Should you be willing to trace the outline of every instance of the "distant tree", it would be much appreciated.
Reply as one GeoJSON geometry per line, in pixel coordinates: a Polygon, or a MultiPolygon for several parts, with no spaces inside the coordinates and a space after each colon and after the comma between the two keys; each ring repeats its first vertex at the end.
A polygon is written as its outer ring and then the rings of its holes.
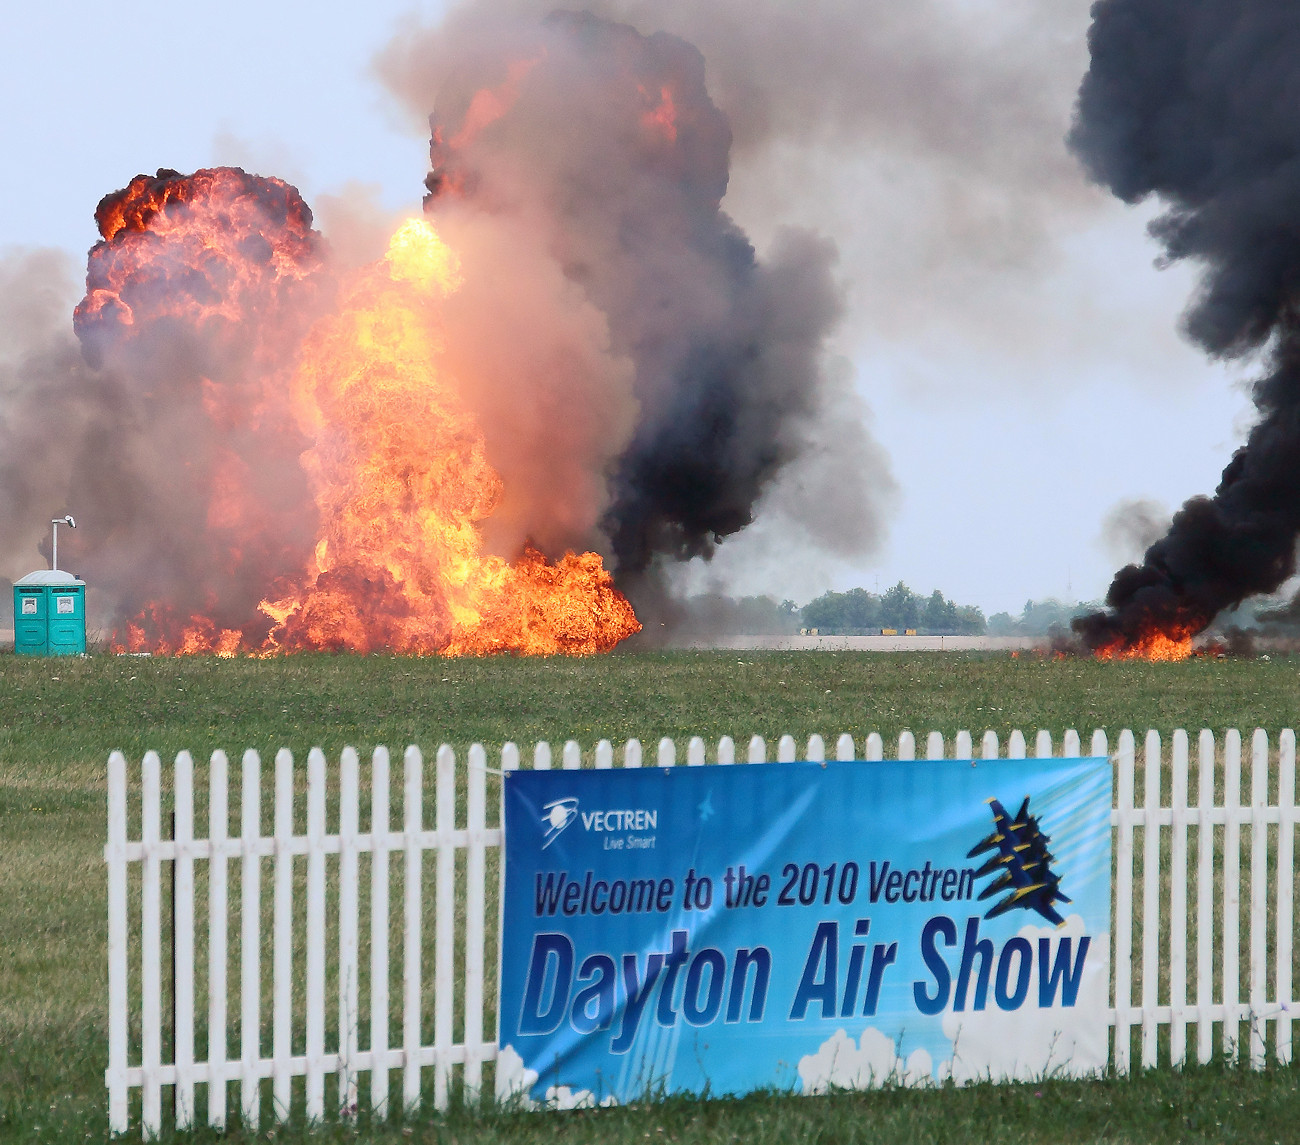
{"type": "Polygon", "coordinates": [[[1097,602],[1067,604],[1054,599],[1035,601],[1027,600],[1019,617],[1014,617],[1005,612],[995,613],[988,621],[987,629],[990,635],[1003,636],[1044,636],[1058,629],[1067,629],[1072,618],[1102,607],[1097,602]]]}
{"type": "Polygon", "coordinates": [[[928,599],[920,618],[920,624],[923,629],[934,633],[957,632],[959,628],[959,610],[954,603],[946,599],[937,588],[928,599]]]}
{"type": "Polygon", "coordinates": [[[844,593],[829,592],[813,600],[801,610],[801,621],[804,626],[818,628],[819,632],[836,633],[863,632],[881,627],[880,598],[862,588],[856,588],[844,593]]]}
{"type": "Polygon", "coordinates": [[[896,629],[900,631],[917,626],[921,608],[919,598],[904,582],[900,581],[884,593],[880,601],[880,614],[883,627],[896,629]]]}
{"type": "Polygon", "coordinates": [[[958,630],[959,634],[982,635],[986,633],[986,622],[982,610],[976,606],[959,606],[957,610],[958,630]]]}

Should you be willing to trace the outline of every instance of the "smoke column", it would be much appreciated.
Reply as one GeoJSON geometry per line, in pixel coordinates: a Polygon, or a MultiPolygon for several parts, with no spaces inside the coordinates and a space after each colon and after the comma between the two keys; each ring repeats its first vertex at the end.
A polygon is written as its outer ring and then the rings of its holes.
{"type": "Polygon", "coordinates": [[[1150,225],[1168,263],[1189,258],[1204,270],[1201,286],[1184,319],[1185,333],[1215,358],[1262,355],[1267,371],[1253,386],[1259,420],[1227,466],[1213,497],[1194,497],[1176,513],[1167,533],[1148,548],[1142,562],[1117,572],[1106,597],[1108,611],[1081,618],[1073,626],[1093,650],[1135,648],[1153,631],[1184,640],[1207,626],[1220,611],[1254,594],[1275,590],[1295,569],[1295,541],[1300,528],[1300,169],[1300,8],[1267,0],[1101,0],[1093,8],[1090,67],[1082,84],[1070,143],[1091,176],[1129,204],[1155,196],[1167,209],[1150,225]]]}
{"type": "MultiPolygon", "coordinates": [[[[431,120],[431,171],[426,211],[455,247],[460,229],[484,225],[518,232],[521,244],[560,269],[568,290],[601,315],[610,353],[628,361],[636,422],[607,460],[608,498],[599,520],[623,585],[651,569],[657,558],[681,559],[710,554],[718,541],[752,523],[756,502],[780,470],[807,446],[826,384],[820,363],[827,337],[841,312],[840,290],[832,275],[833,246],[805,232],[787,232],[764,262],[720,205],[728,183],[731,129],[705,90],[705,60],[693,46],[670,34],[649,34],[585,13],[557,12],[547,17],[504,20],[459,33],[450,70],[441,77],[431,120]]],[[[491,443],[493,412],[482,413],[491,443]]]]}

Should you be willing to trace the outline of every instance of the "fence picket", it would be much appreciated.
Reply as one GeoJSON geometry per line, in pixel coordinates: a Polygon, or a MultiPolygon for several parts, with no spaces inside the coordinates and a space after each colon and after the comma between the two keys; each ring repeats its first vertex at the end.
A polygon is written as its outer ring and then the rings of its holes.
{"type": "Polygon", "coordinates": [[[389,1070],[387,1064],[389,1044],[389,992],[390,970],[389,960],[390,818],[390,759],[387,747],[377,746],[372,757],[371,796],[371,860],[370,961],[369,997],[370,1001],[370,1049],[372,1057],[370,1080],[370,1103],[372,1114],[385,1118],[388,1112],[389,1070]]]}
{"type": "Polygon", "coordinates": [[[1266,1027],[1265,1000],[1267,969],[1266,911],[1267,907],[1267,853],[1268,829],[1266,817],[1269,753],[1268,736],[1262,729],[1255,729],[1252,737],[1251,788],[1251,866],[1249,976],[1250,1017],[1249,1022],[1250,1058],[1252,1069],[1262,1069],[1266,1059],[1266,1027]]]}
{"type": "Polygon", "coordinates": [[[1212,732],[1202,728],[1198,738],[1198,793],[1197,804],[1198,826],[1197,889],[1197,1057],[1199,1064],[1209,1063],[1213,1053],[1211,1008],[1213,1004],[1213,949],[1214,927],[1212,899],[1213,887],[1215,759],[1216,749],[1212,732]]]}
{"type": "Polygon", "coordinates": [[[175,1088],[175,1121],[178,1129],[188,1129],[193,1125],[195,1088],[194,1071],[194,859],[191,845],[193,838],[193,762],[189,751],[182,751],[177,755],[174,767],[174,815],[173,838],[176,848],[173,863],[173,1058],[177,1068],[175,1088]]]}
{"type": "Polygon", "coordinates": [[[1171,874],[1170,895],[1170,944],[1169,949],[1171,1018],[1170,1041],[1170,1057],[1175,1065],[1182,1066],[1186,1061],[1187,993],[1187,892],[1188,762],[1188,736],[1184,729],[1174,731],[1172,746],[1172,768],[1170,863],[1171,874]]]}
{"type": "Polygon", "coordinates": [[[1131,1048],[1132,966],[1133,921],[1132,916],[1134,775],[1135,759],[1133,733],[1126,728],[1120,735],[1117,758],[1117,791],[1115,855],[1116,877],[1114,899],[1115,916],[1114,920],[1115,944],[1113,981],[1115,1015],[1113,1061],[1116,1072],[1122,1075],[1129,1073],[1131,1048]]]}
{"type": "MultiPolygon", "coordinates": [[[[229,843],[228,761],[214,752],[209,777],[208,839],[195,839],[192,758],[181,751],[170,774],[175,814],[171,841],[163,837],[162,764],[153,751],[142,760],[140,842],[128,842],[127,762],[119,752],[110,757],[108,778],[109,1028],[107,1083],[111,1131],[128,1129],[131,1087],[141,1088],[141,1127],[147,1136],[162,1130],[162,1087],[174,1083],[176,1127],[194,1122],[196,1086],[207,1083],[207,1122],[224,1127],[229,1080],[240,1079],[240,1107],[247,1129],[258,1126],[262,1079],[267,1079],[277,1121],[290,1116],[294,1077],[303,1076],[307,1119],[324,1116],[325,1072],[338,1072],[338,1108],[347,1116],[356,1109],[360,1072],[370,1069],[370,1108],[381,1117],[389,1110],[389,1068],[401,1064],[403,1107],[418,1105],[422,1066],[433,1065],[433,1104],[446,1109],[457,1065],[469,1103],[481,1099],[483,1066],[497,1049],[484,1039],[487,850],[502,843],[500,830],[487,828],[487,762],[481,744],[466,755],[466,827],[457,830],[457,757],[446,744],[437,752],[434,831],[423,828],[423,757],[415,746],[405,752],[402,831],[391,833],[389,753],[378,747],[372,756],[370,833],[360,834],[360,760],[350,747],[340,757],[337,835],[326,834],[326,757],[316,748],[307,757],[306,834],[294,835],[294,767],[288,751],[276,753],[271,837],[262,837],[260,757],[251,750],[243,756],[240,835],[229,843]],[[391,849],[404,850],[402,1052],[389,1048],[389,953],[391,849]],[[208,864],[208,1061],[195,1063],[194,887],[197,860],[208,864]],[[228,862],[240,856],[240,1047],[238,1061],[227,1061],[228,862]],[[140,862],[140,1066],[129,1066],[128,875],[130,862],[140,862]],[[436,851],[432,1045],[422,1042],[422,865],[428,850],[436,851]],[[338,1053],[328,1054],[325,1046],[326,914],[330,853],[337,853],[338,1053]],[[293,1002],[294,862],[298,854],[306,860],[305,948],[304,1055],[291,1053],[296,1024],[293,1002]],[[271,1057],[261,1057],[261,865],[275,856],[271,930],[271,1057]],[[369,1049],[359,1049],[359,864],[361,851],[370,851],[369,1049]],[[164,1044],[162,876],[164,862],[173,863],[174,1037],[164,1044]],[[464,898],[463,977],[456,979],[456,909],[464,898]],[[464,896],[458,894],[456,851],[465,850],[464,896]]],[[[1145,734],[1142,802],[1136,802],[1134,734],[1121,732],[1116,757],[1112,1064],[1118,1074],[1131,1072],[1135,1026],[1144,1069],[1158,1064],[1161,1026],[1169,1026],[1169,1061],[1179,1065],[1191,1057],[1187,1025],[1197,1022],[1197,1060],[1208,1061],[1215,1048],[1213,1022],[1222,1019],[1221,1046],[1229,1058],[1241,1053],[1241,1023],[1249,1020],[1249,1065],[1263,1068],[1270,1044],[1279,1063],[1292,1060],[1294,935],[1295,735],[1287,729],[1279,734],[1276,806],[1270,803],[1269,738],[1262,729],[1252,733],[1249,803],[1242,803],[1241,733],[1230,729],[1224,739],[1222,798],[1216,802],[1214,736],[1200,732],[1196,801],[1191,805],[1188,736],[1176,729],[1171,742],[1169,807],[1162,807],[1163,744],[1156,731],[1145,734]],[[1192,999],[1189,834],[1196,826],[1195,983],[1192,999]],[[1142,923],[1133,913],[1136,830],[1142,829],[1142,923]],[[1251,828],[1249,906],[1241,902],[1241,835],[1251,828]],[[1217,928],[1214,851],[1222,831],[1222,927],[1217,928]],[[1141,1001],[1134,1001],[1133,965],[1140,956],[1141,1001]],[[1248,952],[1237,940],[1247,910],[1248,952]]],[[[656,766],[675,767],[678,746],[667,737],[656,748],[656,766]]],[[[945,759],[945,738],[935,730],[924,739],[926,759],[945,759]]],[[[1023,758],[1029,743],[1015,728],[1007,736],[1006,759],[1023,758]]],[[[685,747],[688,766],[706,765],[705,743],[696,736],[685,747]]],[[[916,759],[917,738],[908,730],[899,735],[897,759],[916,759]]],[[[826,762],[827,743],[815,733],[805,747],[808,762],[826,762]]],[[[593,749],[596,768],[613,767],[613,746],[603,739],[593,749]]],[[[981,737],[981,758],[998,759],[999,739],[991,728],[981,737]]],[[[561,751],[565,769],[581,767],[581,746],[570,740],[561,751]]],[[[503,773],[519,768],[519,748],[508,742],[500,753],[503,773]]],[[[1079,733],[1068,729],[1060,741],[1063,758],[1079,756],[1079,733]]],[[[855,741],[846,733],[835,740],[835,759],[854,759],[855,741]]],[[[782,735],[775,754],[782,763],[797,758],[794,738],[782,735]]],[[[1032,745],[1037,756],[1051,757],[1052,734],[1039,729],[1032,745]]],[[[641,744],[629,739],[623,750],[624,766],[641,766],[641,744]]],[[[970,758],[971,735],[958,731],[951,758],[970,758]]],[[[862,748],[867,760],[884,755],[879,734],[869,734],[862,748]]],[[[551,746],[535,744],[534,768],[552,767],[551,746]]],[[[747,748],[752,763],[767,759],[766,743],[755,735],[747,748]]],[[[718,741],[717,764],[734,762],[734,740],[718,741]]],[[[1091,754],[1106,756],[1108,739],[1100,729],[1091,734],[1091,754]]]]}
{"type": "MultiPolygon", "coordinates": [[[[420,1045],[422,865],[423,853],[418,842],[422,827],[422,755],[416,746],[406,748],[403,805],[404,827],[404,863],[403,1036],[402,1098],[403,1110],[418,1110],[420,1094],[420,1045]]],[[[549,767],[549,748],[546,761],[549,767]]]]}
{"type": "MultiPolygon", "coordinates": [[[[482,1084],[486,876],[486,757],[482,745],[471,746],[468,758],[467,802],[466,905],[464,1000],[464,1041],[465,1049],[464,1086],[466,1103],[472,1106],[478,1102],[482,1084]]],[[[597,748],[597,767],[609,768],[612,760],[612,748],[608,740],[601,740],[597,748]]]]}
{"type": "Polygon", "coordinates": [[[1156,1066],[1158,1028],[1155,1018],[1155,1009],[1159,1002],[1160,936],[1160,826],[1159,822],[1161,779],[1163,754],[1161,736],[1152,729],[1146,735],[1143,766],[1144,794],[1141,820],[1143,836],[1142,981],[1141,1059],[1144,1070],[1156,1066]]]}
{"type": "Polygon", "coordinates": [[[240,1031],[241,1047],[240,1098],[241,1115],[245,1125],[255,1133],[260,1123],[260,872],[261,864],[258,846],[260,839],[260,758],[257,752],[248,749],[243,755],[241,781],[241,982],[240,987],[241,1009],[240,1031]]]}
{"type": "Polygon", "coordinates": [[[161,1059],[161,864],[159,853],[161,804],[161,775],[160,760],[157,752],[147,752],[142,763],[142,834],[141,981],[141,1052],[144,1081],[142,1088],[142,1124],[146,1136],[157,1136],[161,1127],[161,1088],[159,1079],[161,1059]]]}
{"type": "Polygon", "coordinates": [[[224,751],[216,750],[211,756],[209,772],[209,839],[213,842],[208,873],[209,904],[208,909],[208,1064],[207,1109],[209,1125],[220,1130],[225,1128],[227,1105],[227,976],[228,954],[228,859],[225,850],[229,822],[228,805],[228,759],[224,751]]]}
{"type": "Polygon", "coordinates": [[[108,823],[106,855],[108,870],[108,911],[109,1029],[107,1083],[109,1094],[109,1129],[114,1134],[125,1133],[129,1127],[128,1044],[128,961],[127,938],[128,919],[127,870],[127,764],[122,752],[114,751],[109,758],[107,802],[108,823]]]}
{"type": "Polygon", "coordinates": [[[1275,930],[1275,993],[1280,1012],[1275,1025],[1275,1053],[1279,1064],[1288,1065],[1292,1060],[1293,1011],[1295,998],[1293,973],[1294,921],[1294,829],[1296,821],[1296,747],[1294,730],[1284,729],[1279,738],[1278,792],[1279,826],[1277,841],[1277,876],[1275,930]]]}
{"type": "Polygon", "coordinates": [[[289,750],[281,748],[275,755],[273,818],[274,845],[272,931],[272,1097],[275,1120],[286,1121],[290,1114],[293,1077],[290,1060],[292,1052],[293,930],[293,855],[292,851],[294,796],[293,756],[289,750]]]}
{"type": "Polygon", "coordinates": [[[321,939],[306,943],[306,1070],[305,1093],[307,1121],[318,1121],[324,1117],[324,1025],[325,1003],[325,863],[324,844],[326,817],[326,763],[322,750],[314,747],[308,755],[307,780],[307,836],[306,933],[321,939]]]}
{"type": "Polygon", "coordinates": [[[1234,1062],[1238,1060],[1240,1034],[1240,1017],[1238,1011],[1240,992],[1240,952],[1239,939],[1240,917],[1240,802],[1241,736],[1237,729],[1230,729],[1225,733],[1224,754],[1224,795],[1223,802],[1225,818],[1223,868],[1223,931],[1221,956],[1225,1021],[1222,1030],[1222,1050],[1227,1059],[1234,1062]]]}
{"type": "Polygon", "coordinates": [[[355,1114],[358,1100],[357,1068],[359,1009],[358,864],[357,836],[359,829],[359,761],[355,748],[345,747],[340,761],[338,901],[339,919],[338,1006],[339,1076],[338,1101],[345,1116],[355,1114]]]}
{"type": "MultiPolygon", "coordinates": [[[[437,753],[435,777],[435,822],[437,838],[435,877],[435,947],[434,1098],[435,1108],[442,1112],[448,1107],[454,1006],[454,991],[455,851],[452,836],[455,828],[456,808],[455,801],[456,757],[449,745],[442,745],[437,753]]],[[[569,756],[581,757],[576,744],[571,741],[575,750],[571,754],[567,743],[565,750],[565,768],[569,767],[569,756]]]]}

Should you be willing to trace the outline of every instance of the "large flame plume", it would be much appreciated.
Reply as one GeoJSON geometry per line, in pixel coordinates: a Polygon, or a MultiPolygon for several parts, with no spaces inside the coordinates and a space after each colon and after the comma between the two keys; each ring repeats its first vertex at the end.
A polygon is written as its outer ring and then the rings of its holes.
{"type": "Polygon", "coordinates": [[[301,284],[321,277],[318,243],[307,208],[288,185],[227,169],[140,179],[102,203],[97,215],[104,240],[91,256],[91,287],[76,316],[85,342],[107,358],[130,356],[139,340],[156,347],[158,324],[180,326],[219,364],[230,365],[226,341],[240,348],[234,387],[204,373],[196,379],[200,412],[213,423],[199,439],[221,442],[201,483],[214,556],[235,568],[250,544],[265,549],[282,522],[267,518],[247,480],[249,454],[291,448],[309,496],[289,508],[313,522],[312,542],[242,617],[218,580],[206,586],[212,608],[185,611],[166,599],[148,601],[118,640],[125,649],[184,652],[293,651],[311,649],[461,654],[507,651],[538,654],[603,652],[641,627],[596,554],[567,553],[554,564],[529,546],[515,563],[485,552],[480,527],[502,496],[501,480],[486,457],[484,435],[461,397],[459,380],[445,368],[440,305],[463,283],[458,258],[423,219],[400,226],[384,258],[340,283],[314,282],[309,306],[295,298],[301,284]],[[292,359],[283,346],[262,344],[263,329],[283,337],[283,308],[294,309],[300,323],[319,310],[292,359]]]}
{"type": "MultiPolygon", "coordinates": [[[[232,168],[142,176],[104,200],[75,327],[81,354],[60,337],[49,358],[26,366],[21,410],[6,403],[0,483],[12,519],[40,518],[49,499],[84,522],[67,554],[91,585],[91,616],[129,650],[222,652],[334,648],[456,652],[605,650],[639,625],[611,578],[642,608],[662,607],[669,563],[710,556],[721,541],[748,527],[791,462],[833,456],[844,473],[884,472],[851,423],[824,433],[828,410],[846,410],[847,374],[825,370],[827,343],[844,304],[830,241],[793,227],[773,234],[762,256],[723,208],[730,173],[731,125],[707,92],[705,58],[686,41],[577,12],[448,23],[436,46],[413,41],[401,73],[426,77],[407,93],[432,117],[426,217],[399,229],[390,252],[357,273],[346,271],[366,226],[330,225],[330,247],[294,187],[232,168]]],[[[801,519],[823,539],[876,535],[876,496],[859,480],[836,480],[801,519]]]]}

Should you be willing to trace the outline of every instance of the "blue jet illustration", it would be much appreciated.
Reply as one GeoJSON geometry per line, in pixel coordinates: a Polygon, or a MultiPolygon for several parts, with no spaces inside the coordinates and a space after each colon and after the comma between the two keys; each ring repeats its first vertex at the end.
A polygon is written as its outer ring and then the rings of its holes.
{"type": "Polygon", "coordinates": [[[1029,797],[1026,797],[1013,819],[997,799],[988,799],[994,819],[994,831],[969,851],[967,857],[972,858],[990,851],[995,852],[975,874],[977,878],[998,875],[978,896],[981,901],[1005,891],[1009,892],[988,910],[984,918],[991,919],[1013,909],[1031,909],[1058,926],[1064,925],[1064,919],[1053,905],[1056,901],[1066,903],[1072,901],[1059,890],[1060,877],[1049,868],[1054,857],[1046,847],[1051,838],[1042,832],[1035,816],[1029,814],[1029,797]]]}

